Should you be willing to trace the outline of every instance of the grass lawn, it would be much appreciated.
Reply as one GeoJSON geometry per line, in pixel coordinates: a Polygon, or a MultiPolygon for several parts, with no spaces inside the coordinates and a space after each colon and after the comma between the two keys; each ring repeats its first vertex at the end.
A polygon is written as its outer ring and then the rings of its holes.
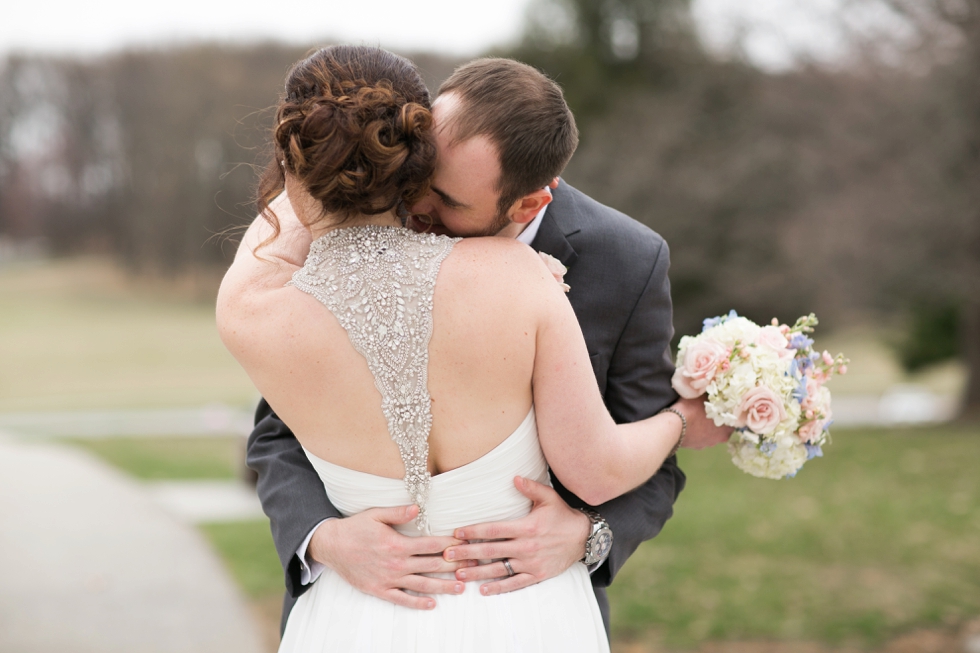
{"type": "Polygon", "coordinates": [[[202,436],[192,437],[152,438],[148,437],[66,440],[73,444],[88,450],[115,466],[137,478],[145,480],[232,479],[241,477],[244,458],[244,438],[231,436],[221,437],[202,436]]]}
{"type": "Polygon", "coordinates": [[[226,564],[239,585],[250,599],[281,598],[284,591],[283,573],[274,546],[268,521],[264,520],[249,521],[215,524],[206,524],[201,527],[226,564]]]}
{"type": "MultiPolygon", "coordinates": [[[[733,467],[724,449],[682,453],[681,463],[688,475],[688,486],[676,505],[675,515],[659,537],[641,547],[622,571],[611,591],[614,637],[619,642],[650,643],[658,648],[683,649],[718,640],[768,640],[809,641],[869,649],[910,630],[933,627],[953,627],[980,614],[980,428],[943,427],[934,429],[855,431],[838,430],[825,458],[812,461],[793,481],[769,481],[751,478],[733,467]]],[[[254,603],[267,605],[273,631],[284,581],[266,520],[202,526],[240,586],[254,603]]]]}
{"type": "Polygon", "coordinates": [[[0,411],[25,411],[198,406],[216,402],[232,405],[253,405],[257,395],[247,376],[221,344],[214,325],[213,281],[160,284],[129,279],[111,263],[94,259],[77,259],[33,264],[11,264],[0,270],[0,411]]]}
{"type": "MultiPolygon", "coordinates": [[[[247,377],[219,341],[214,324],[214,300],[218,279],[217,274],[168,280],[134,279],[106,259],[82,258],[30,263],[6,264],[0,272],[0,411],[28,411],[201,406],[213,402],[252,407],[258,395],[247,377]]],[[[842,394],[879,394],[897,383],[918,383],[940,394],[957,394],[962,388],[965,376],[962,364],[948,362],[915,375],[904,375],[878,333],[860,329],[836,334],[817,332],[817,346],[846,353],[852,360],[849,375],[834,380],[833,391],[842,394]]]]}
{"type": "Polygon", "coordinates": [[[940,429],[837,431],[825,458],[812,461],[795,479],[780,481],[757,480],[736,470],[723,449],[682,453],[681,464],[689,483],[676,504],[675,515],[659,537],[641,547],[625,566],[611,590],[614,634],[619,638],[662,642],[670,647],[691,647],[707,640],[771,639],[804,640],[869,647],[914,628],[956,625],[980,613],[980,430],[949,427],[940,429]]]}

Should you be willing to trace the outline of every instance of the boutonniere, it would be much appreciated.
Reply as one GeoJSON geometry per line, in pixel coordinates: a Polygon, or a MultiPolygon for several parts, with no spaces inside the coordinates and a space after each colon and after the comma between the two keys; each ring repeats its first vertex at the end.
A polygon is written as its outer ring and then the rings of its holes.
{"type": "Polygon", "coordinates": [[[564,282],[564,276],[567,272],[567,268],[556,258],[544,252],[538,252],[540,256],[546,265],[549,271],[562,288],[564,292],[568,293],[570,289],[570,286],[564,282]]]}

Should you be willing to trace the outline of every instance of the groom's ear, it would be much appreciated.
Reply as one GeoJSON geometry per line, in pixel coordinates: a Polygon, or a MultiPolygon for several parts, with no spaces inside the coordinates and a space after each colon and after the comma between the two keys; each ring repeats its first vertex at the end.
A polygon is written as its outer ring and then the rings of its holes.
{"type": "Polygon", "coordinates": [[[546,189],[540,189],[525,196],[516,201],[508,213],[512,222],[519,224],[527,224],[533,220],[541,209],[551,202],[552,196],[550,192],[546,189]]]}

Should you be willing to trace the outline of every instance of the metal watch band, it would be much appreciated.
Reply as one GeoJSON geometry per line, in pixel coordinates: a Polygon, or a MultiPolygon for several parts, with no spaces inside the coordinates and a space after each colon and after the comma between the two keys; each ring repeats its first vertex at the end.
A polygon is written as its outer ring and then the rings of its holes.
{"type": "Polygon", "coordinates": [[[581,560],[589,566],[591,571],[605,561],[609,554],[613,537],[611,528],[604,518],[597,512],[584,508],[578,509],[589,518],[591,523],[591,530],[585,544],[585,554],[581,560]]]}

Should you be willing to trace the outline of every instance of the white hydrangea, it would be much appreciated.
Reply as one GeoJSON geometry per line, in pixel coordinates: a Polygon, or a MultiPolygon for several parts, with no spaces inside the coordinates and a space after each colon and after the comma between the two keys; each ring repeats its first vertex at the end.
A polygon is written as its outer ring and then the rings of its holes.
{"type": "Polygon", "coordinates": [[[760,445],[738,437],[743,434],[736,433],[728,446],[734,464],[743,471],[757,477],[778,480],[794,475],[803,466],[807,459],[806,447],[795,438],[782,440],[775,444],[775,449],[768,453],[763,452],[760,445]]]}
{"type": "Polygon", "coordinates": [[[735,317],[727,319],[717,326],[712,328],[712,336],[731,345],[738,341],[744,344],[754,342],[760,331],[761,327],[744,317],[735,317]]]}

